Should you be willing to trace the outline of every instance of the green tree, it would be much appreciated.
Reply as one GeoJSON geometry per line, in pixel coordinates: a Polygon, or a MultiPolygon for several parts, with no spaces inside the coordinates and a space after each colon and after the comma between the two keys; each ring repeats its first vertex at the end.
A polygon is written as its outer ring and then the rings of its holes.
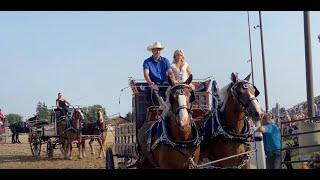
{"type": "Polygon", "coordinates": [[[40,100],[37,105],[36,112],[36,113],[40,119],[50,119],[50,111],[45,104],[45,102],[41,103],[40,100]]]}
{"type": "Polygon", "coordinates": [[[8,114],[5,116],[8,122],[8,123],[12,124],[17,122],[21,122],[23,118],[21,115],[17,114],[8,114]]]}
{"type": "Polygon", "coordinates": [[[97,115],[96,113],[99,108],[102,108],[103,116],[106,121],[107,119],[106,112],[105,108],[104,108],[100,105],[92,105],[94,106],[83,107],[84,117],[84,122],[95,122],[97,119],[97,115]]]}

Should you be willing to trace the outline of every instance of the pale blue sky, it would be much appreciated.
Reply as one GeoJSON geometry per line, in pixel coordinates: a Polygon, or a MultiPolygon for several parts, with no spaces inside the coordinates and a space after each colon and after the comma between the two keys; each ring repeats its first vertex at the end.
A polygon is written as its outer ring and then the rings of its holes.
{"type": "MultiPolygon", "coordinates": [[[[79,104],[85,106],[96,104],[100,104],[107,108],[107,115],[118,113],[124,116],[131,108],[131,89],[126,89],[121,96],[121,105],[118,101],[120,90],[128,85],[128,77],[143,79],[142,66],[143,60],[152,55],[145,48],[155,41],[161,41],[166,48],[161,54],[171,61],[174,50],[181,48],[185,50],[186,59],[192,67],[195,78],[205,78],[213,75],[221,87],[229,83],[230,75],[233,71],[238,72],[240,77],[244,78],[251,70],[250,65],[247,61],[250,57],[247,21],[247,11],[227,12],[105,12],[71,12],[0,12],[0,57],[1,71],[0,106],[6,114],[15,113],[28,117],[35,113],[35,108],[38,101],[45,101],[48,106],[54,105],[58,92],[62,92],[73,104],[79,104]]],[[[306,88],[303,19],[303,12],[268,12],[262,11],[269,103],[269,108],[274,107],[276,102],[280,102],[283,106],[290,107],[306,99],[306,88]]],[[[311,32],[313,63],[314,87],[314,96],[320,95],[320,71],[320,44],[317,37],[320,32],[320,12],[311,12],[311,32]]],[[[251,28],[255,84],[262,94],[258,98],[264,107],[264,93],[260,39],[260,30],[251,28]]],[[[259,21],[258,12],[250,12],[251,26],[257,25],[259,21]]]]}

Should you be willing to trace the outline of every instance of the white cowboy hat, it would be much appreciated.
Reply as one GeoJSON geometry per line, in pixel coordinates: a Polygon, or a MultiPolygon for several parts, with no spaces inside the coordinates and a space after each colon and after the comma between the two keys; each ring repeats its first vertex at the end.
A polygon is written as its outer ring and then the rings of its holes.
{"type": "Polygon", "coordinates": [[[147,48],[148,51],[153,51],[151,50],[157,48],[158,49],[162,49],[160,50],[164,49],[164,45],[163,47],[162,44],[160,42],[156,42],[152,45],[149,45],[147,48]]]}

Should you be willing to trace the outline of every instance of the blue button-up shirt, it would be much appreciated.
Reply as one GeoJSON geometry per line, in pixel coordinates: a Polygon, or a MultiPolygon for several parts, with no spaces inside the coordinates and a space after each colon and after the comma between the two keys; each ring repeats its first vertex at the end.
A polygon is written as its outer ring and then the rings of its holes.
{"type": "Polygon", "coordinates": [[[149,69],[149,73],[151,81],[155,83],[162,83],[165,81],[167,81],[167,75],[166,73],[169,68],[170,68],[170,64],[168,59],[160,56],[160,58],[158,61],[154,60],[153,56],[150,57],[144,61],[143,65],[143,69],[149,69]]]}

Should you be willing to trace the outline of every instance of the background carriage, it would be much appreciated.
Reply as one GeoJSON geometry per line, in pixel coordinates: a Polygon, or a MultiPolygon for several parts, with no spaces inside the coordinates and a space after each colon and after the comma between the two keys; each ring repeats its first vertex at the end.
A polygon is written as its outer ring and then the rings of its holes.
{"type": "MultiPolygon", "coordinates": [[[[129,84],[133,92],[132,97],[132,118],[131,123],[121,124],[115,127],[115,136],[114,153],[111,147],[108,148],[106,152],[106,169],[114,169],[114,156],[121,160],[118,163],[118,168],[128,168],[135,167],[135,162],[138,157],[136,150],[137,147],[136,136],[139,129],[142,126],[143,122],[152,121],[157,121],[159,120],[164,109],[160,106],[152,106],[152,104],[147,96],[146,89],[148,86],[147,82],[143,80],[136,80],[130,79],[129,84]]],[[[204,79],[193,80],[192,84],[195,86],[195,100],[192,106],[192,117],[196,120],[202,117],[211,110],[212,104],[212,97],[211,88],[213,81],[213,77],[209,77],[204,79]]]]}
{"type": "Polygon", "coordinates": [[[44,119],[37,119],[29,121],[27,121],[27,126],[29,129],[28,142],[29,140],[30,147],[32,154],[35,158],[40,156],[41,148],[43,144],[46,144],[46,151],[48,159],[53,157],[53,150],[57,148],[60,143],[60,140],[57,131],[57,115],[53,109],[52,108],[51,113],[50,120],[44,119]]]}
{"type": "MultiPolygon", "coordinates": [[[[58,111],[54,105],[51,110],[50,120],[44,119],[38,119],[27,121],[27,126],[29,129],[29,133],[28,140],[30,144],[30,148],[33,156],[38,158],[40,155],[42,144],[46,144],[46,153],[48,158],[52,158],[54,149],[60,148],[61,151],[64,155],[67,151],[65,145],[69,145],[65,141],[69,138],[63,137],[59,131],[59,122],[65,119],[61,115],[59,109],[58,111]]],[[[79,148],[80,153],[80,146],[81,142],[85,142],[86,139],[100,139],[102,142],[103,134],[82,134],[82,126],[80,125],[81,130],[76,132],[78,134],[76,140],[72,140],[69,142],[72,148],[79,148]],[[73,142],[76,142],[76,146],[73,146],[73,142]]],[[[74,109],[81,109],[80,105],[73,106],[69,104],[67,114],[68,118],[74,118],[72,117],[74,109]]],[[[82,158],[82,156],[79,157],[82,158]]],[[[71,152],[70,155],[71,157],[71,152]]]]}

